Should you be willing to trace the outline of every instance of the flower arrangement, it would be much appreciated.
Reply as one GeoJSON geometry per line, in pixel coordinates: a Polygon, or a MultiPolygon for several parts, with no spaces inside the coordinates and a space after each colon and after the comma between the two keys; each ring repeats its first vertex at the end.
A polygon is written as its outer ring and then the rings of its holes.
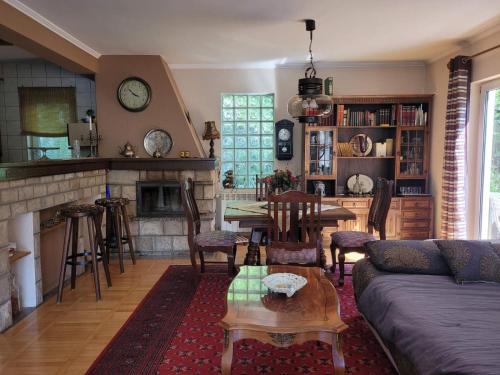
{"type": "Polygon", "coordinates": [[[298,176],[293,176],[290,170],[286,169],[287,170],[283,170],[275,169],[273,175],[266,176],[266,182],[269,186],[271,191],[275,191],[277,189],[282,191],[286,191],[296,189],[298,185],[299,180],[298,176]]]}

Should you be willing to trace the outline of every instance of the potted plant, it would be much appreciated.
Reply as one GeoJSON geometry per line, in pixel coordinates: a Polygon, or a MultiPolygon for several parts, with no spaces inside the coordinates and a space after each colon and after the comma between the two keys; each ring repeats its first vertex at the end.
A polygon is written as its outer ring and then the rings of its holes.
{"type": "Polygon", "coordinates": [[[285,191],[292,190],[296,189],[298,185],[299,180],[298,176],[294,176],[289,169],[284,170],[276,169],[273,174],[266,177],[266,181],[269,186],[271,191],[280,193],[285,191]]]}

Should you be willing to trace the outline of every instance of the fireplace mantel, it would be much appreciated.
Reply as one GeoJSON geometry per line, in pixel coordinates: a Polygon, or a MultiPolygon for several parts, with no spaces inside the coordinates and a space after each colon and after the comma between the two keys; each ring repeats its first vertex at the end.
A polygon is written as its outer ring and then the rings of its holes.
{"type": "Polygon", "coordinates": [[[154,171],[165,170],[214,170],[217,166],[217,159],[205,158],[167,158],[163,159],[145,158],[82,158],[78,159],[58,160],[50,160],[0,164],[0,181],[6,181],[60,174],[79,172],[101,169],[116,170],[150,170],[154,171]]]}

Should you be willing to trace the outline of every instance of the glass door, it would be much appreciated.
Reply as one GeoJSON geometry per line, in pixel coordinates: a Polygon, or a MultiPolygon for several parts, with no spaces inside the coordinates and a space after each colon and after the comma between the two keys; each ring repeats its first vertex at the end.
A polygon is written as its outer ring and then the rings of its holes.
{"type": "Polygon", "coordinates": [[[333,127],[317,126],[307,128],[306,133],[305,147],[306,155],[306,163],[305,178],[309,177],[320,180],[321,179],[335,179],[335,173],[334,155],[335,145],[335,131],[333,127]]]}
{"type": "Polygon", "coordinates": [[[482,97],[484,106],[483,124],[484,128],[483,133],[483,148],[481,196],[481,209],[480,232],[481,238],[486,239],[500,239],[500,82],[492,89],[486,89],[482,97]]]}
{"type": "Polygon", "coordinates": [[[418,127],[420,128],[410,129],[405,127],[400,129],[399,140],[399,145],[397,165],[397,174],[399,178],[418,178],[425,177],[426,173],[425,152],[426,132],[424,128],[418,127]]]}

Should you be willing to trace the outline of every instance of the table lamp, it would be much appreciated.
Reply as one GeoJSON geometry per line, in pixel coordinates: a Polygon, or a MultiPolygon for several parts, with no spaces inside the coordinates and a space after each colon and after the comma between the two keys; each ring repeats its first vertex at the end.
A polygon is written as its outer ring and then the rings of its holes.
{"type": "Polygon", "coordinates": [[[215,121],[206,121],[205,124],[205,128],[203,138],[203,140],[210,140],[210,143],[209,158],[215,158],[214,151],[214,139],[220,139],[220,134],[217,128],[216,127],[215,121]]]}

